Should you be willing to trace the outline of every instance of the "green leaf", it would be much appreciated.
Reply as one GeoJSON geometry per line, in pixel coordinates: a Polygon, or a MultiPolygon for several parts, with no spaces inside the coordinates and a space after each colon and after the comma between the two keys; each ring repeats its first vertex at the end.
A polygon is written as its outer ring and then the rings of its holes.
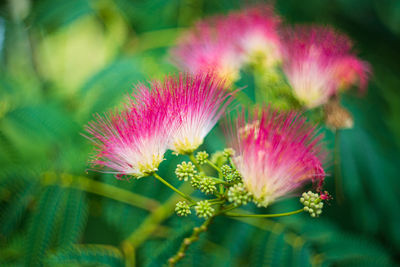
{"type": "Polygon", "coordinates": [[[46,260],[47,266],[69,266],[73,265],[86,266],[94,266],[121,267],[125,266],[123,256],[121,252],[118,248],[112,246],[104,245],[77,245],[69,249],[56,251],[56,252],[51,254],[46,260]]]}
{"type": "MultiPolygon", "coordinates": [[[[26,181],[21,189],[17,192],[12,194],[13,197],[7,201],[7,205],[1,210],[0,217],[0,235],[4,237],[10,237],[13,233],[19,226],[24,214],[25,214],[26,210],[33,199],[35,193],[37,189],[37,183],[34,179],[33,181],[26,181]]],[[[3,190],[7,190],[5,187],[3,190]]]]}
{"type": "Polygon", "coordinates": [[[51,241],[56,233],[54,231],[54,227],[59,209],[62,204],[63,193],[63,189],[57,186],[51,186],[44,189],[44,191],[40,198],[35,211],[32,216],[27,237],[25,262],[30,266],[41,266],[46,251],[51,245],[51,241]]]}
{"type": "Polygon", "coordinates": [[[270,232],[265,232],[257,237],[252,250],[253,252],[251,259],[251,266],[257,267],[268,266],[288,266],[291,262],[291,248],[285,241],[285,234],[284,232],[277,234],[270,232]]]}
{"type": "Polygon", "coordinates": [[[67,248],[71,247],[74,243],[78,242],[84,229],[87,219],[88,214],[87,209],[88,209],[86,200],[85,193],[81,191],[73,189],[69,189],[65,201],[65,206],[62,213],[60,214],[62,219],[59,228],[58,247],[67,248]]]}

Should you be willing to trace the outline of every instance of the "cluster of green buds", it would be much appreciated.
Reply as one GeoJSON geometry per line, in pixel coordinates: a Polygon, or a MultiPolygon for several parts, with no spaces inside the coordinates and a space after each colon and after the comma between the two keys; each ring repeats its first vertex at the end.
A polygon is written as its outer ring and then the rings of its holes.
{"type": "Polygon", "coordinates": [[[196,159],[199,164],[202,165],[206,164],[209,157],[209,154],[205,151],[201,151],[196,154],[196,159]]]}
{"type": "Polygon", "coordinates": [[[212,195],[216,198],[197,200],[192,199],[190,203],[183,201],[177,202],[175,210],[178,216],[187,216],[192,214],[191,208],[194,208],[195,214],[199,217],[204,218],[208,218],[214,215],[216,210],[218,210],[217,205],[224,204],[219,208],[228,206],[232,207],[236,207],[247,204],[252,200],[252,196],[247,190],[242,181],[242,177],[233,164],[231,158],[235,153],[233,149],[227,149],[217,152],[211,155],[204,151],[198,152],[195,157],[191,157],[192,161],[184,162],[178,164],[175,172],[180,181],[189,181],[193,188],[198,190],[207,195],[212,195]],[[214,173],[218,173],[217,177],[210,176],[204,171],[214,169],[214,173]],[[209,168],[203,169],[202,165],[208,165],[209,168]]]}
{"type": "Polygon", "coordinates": [[[211,205],[211,204],[208,200],[198,201],[195,207],[196,215],[201,218],[201,217],[205,218],[209,218],[210,217],[214,214],[215,210],[211,205]]]}
{"type": "Polygon", "coordinates": [[[195,168],[195,165],[191,162],[183,162],[180,164],[178,164],[176,169],[175,172],[179,180],[187,181],[195,176],[197,172],[195,168]]]}
{"type": "Polygon", "coordinates": [[[322,213],[322,209],[324,205],[324,204],[318,193],[314,193],[310,191],[303,193],[301,199],[300,197],[300,201],[304,206],[304,211],[309,212],[310,216],[313,217],[320,217],[318,216],[322,213]]]}
{"type": "Polygon", "coordinates": [[[210,194],[214,193],[217,189],[216,186],[216,182],[212,179],[214,178],[205,177],[201,179],[200,180],[198,188],[201,189],[199,190],[206,194],[210,194]]]}
{"type": "Polygon", "coordinates": [[[176,204],[175,211],[178,216],[187,216],[191,214],[191,212],[189,204],[185,201],[180,201],[176,204]]]}
{"type": "Polygon", "coordinates": [[[227,166],[226,164],[221,167],[221,171],[225,180],[230,183],[240,182],[242,179],[242,178],[240,174],[237,170],[233,169],[228,165],[227,166]]]}
{"type": "Polygon", "coordinates": [[[227,195],[228,196],[228,200],[234,204],[235,206],[246,205],[252,199],[251,195],[247,190],[243,184],[244,183],[238,183],[229,188],[227,195]]]}

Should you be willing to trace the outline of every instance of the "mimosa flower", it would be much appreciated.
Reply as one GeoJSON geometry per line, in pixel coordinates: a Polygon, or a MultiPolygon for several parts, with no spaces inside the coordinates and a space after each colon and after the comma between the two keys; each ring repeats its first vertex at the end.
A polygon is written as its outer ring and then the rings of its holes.
{"type": "Polygon", "coordinates": [[[352,52],[352,44],[348,37],[335,31],[328,27],[308,26],[300,26],[291,31],[285,36],[283,44],[284,64],[284,70],[292,87],[293,87],[295,96],[308,108],[312,108],[326,103],[331,96],[338,94],[340,90],[348,89],[351,86],[358,83],[361,89],[364,89],[367,83],[367,78],[369,70],[369,65],[356,57],[352,52]]]}
{"type": "Polygon", "coordinates": [[[257,6],[236,12],[231,13],[226,20],[226,22],[235,33],[236,31],[237,44],[244,55],[244,62],[250,64],[260,64],[264,67],[270,67],[281,61],[281,55],[280,38],[278,34],[278,28],[280,24],[280,18],[274,14],[272,7],[268,5],[257,5],[257,6]]]}
{"type": "Polygon", "coordinates": [[[172,50],[172,59],[176,65],[186,71],[196,74],[207,71],[213,71],[229,82],[233,82],[239,78],[240,70],[244,63],[260,63],[264,66],[270,67],[281,60],[280,41],[277,32],[277,28],[280,23],[280,19],[273,13],[272,8],[268,5],[260,5],[254,7],[239,11],[232,12],[226,16],[217,16],[201,21],[195,25],[195,27],[184,34],[178,42],[178,46],[172,50]]]}
{"type": "Polygon", "coordinates": [[[112,169],[104,172],[114,173],[118,176],[129,175],[139,178],[149,175],[157,170],[159,165],[164,159],[164,153],[166,152],[171,129],[171,124],[172,120],[167,111],[168,107],[167,98],[161,96],[159,91],[155,90],[151,92],[144,86],[137,87],[138,93],[133,95],[132,98],[122,111],[110,112],[102,116],[96,113],[94,121],[89,122],[85,129],[89,134],[88,138],[96,145],[95,152],[96,154],[91,162],[95,169],[101,170],[102,166],[112,169]]]}
{"type": "Polygon", "coordinates": [[[171,136],[170,147],[175,153],[184,154],[190,153],[197,149],[203,142],[205,137],[211,130],[225,111],[226,107],[232,100],[232,93],[226,90],[223,81],[210,73],[208,74],[202,74],[193,76],[189,75],[181,75],[178,77],[171,77],[167,78],[164,84],[164,88],[170,92],[165,95],[172,95],[171,99],[169,112],[175,117],[175,124],[171,136]]]}
{"type": "Polygon", "coordinates": [[[181,69],[192,74],[196,74],[213,71],[220,77],[229,82],[233,82],[239,78],[239,74],[242,61],[238,48],[233,39],[235,35],[220,18],[211,18],[211,19],[197,23],[194,28],[185,33],[180,39],[177,47],[173,49],[171,53],[173,62],[181,69]]]}
{"type": "Polygon", "coordinates": [[[243,182],[248,191],[252,194],[255,201],[259,206],[266,206],[278,199],[285,196],[308,181],[313,181],[320,185],[324,179],[325,173],[322,166],[323,156],[319,142],[322,136],[318,135],[314,126],[307,123],[306,119],[294,112],[280,114],[268,108],[269,109],[256,110],[245,119],[246,115],[241,115],[234,126],[232,139],[230,144],[236,152],[233,160],[238,170],[242,176],[243,182]]]}

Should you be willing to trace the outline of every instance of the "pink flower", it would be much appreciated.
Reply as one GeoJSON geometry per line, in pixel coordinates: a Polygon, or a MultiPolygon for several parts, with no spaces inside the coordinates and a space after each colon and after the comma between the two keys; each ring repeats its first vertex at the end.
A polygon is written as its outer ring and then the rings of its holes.
{"type": "Polygon", "coordinates": [[[118,176],[127,175],[131,175],[137,178],[143,177],[149,175],[157,170],[160,163],[164,160],[163,156],[167,149],[172,118],[167,111],[169,106],[167,97],[161,97],[163,93],[156,88],[152,91],[142,85],[137,88],[138,93],[133,95],[129,102],[122,111],[110,112],[102,116],[96,113],[94,121],[89,122],[85,129],[89,135],[88,138],[96,145],[94,158],[91,162],[95,169],[100,170],[103,166],[112,169],[108,172],[117,174],[118,176]]]}
{"type": "Polygon", "coordinates": [[[177,77],[170,77],[165,80],[164,87],[169,92],[164,95],[171,95],[170,109],[169,113],[174,114],[175,122],[171,135],[170,147],[175,153],[184,154],[190,153],[197,149],[203,142],[205,137],[215,125],[225,110],[227,106],[232,100],[232,94],[225,89],[223,81],[214,74],[208,73],[209,74],[187,75],[180,75],[177,77]]]}
{"type": "Polygon", "coordinates": [[[347,89],[358,82],[361,89],[365,89],[367,82],[367,75],[369,71],[369,65],[359,59],[351,52],[352,44],[350,40],[345,36],[328,27],[310,26],[300,26],[291,31],[286,33],[283,44],[284,64],[284,70],[297,98],[308,108],[312,108],[326,103],[331,96],[338,94],[339,90],[343,90],[347,89]]]}
{"type": "Polygon", "coordinates": [[[270,67],[281,61],[281,57],[280,38],[278,34],[278,28],[280,25],[280,18],[274,14],[272,7],[268,5],[259,5],[240,11],[231,13],[226,20],[232,31],[236,32],[236,41],[239,48],[243,54],[245,63],[250,64],[260,64],[264,67],[270,67]]]}
{"type": "Polygon", "coordinates": [[[246,63],[260,63],[266,66],[270,66],[281,60],[279,39],[277,33],[277,28],[280,22],[279,18],[274,15],[272,9],[267,5],[261,5],[240,11],[232,12],[226,16],[217,16],[201,21],[195,25],[195,27],[184,34],[178,42],[178,46],[172,50],[172,58],[177,66],[191,73],[199,73],[207,71],[213,71],[229,82],[236,81],[239,77],[240,68],[246,63]]]}
{"type": "Polygon", "coordinates": [[[307,123],[306,119],[294,112],[286,113],[279,113],[268,108],[267,109],[255,110],[245,118],[245,114],[240,115],[235,124],[230,144],[237,153],[233,159],[238,171],[242,174],[244,185],[254,197],[256,203],[260,206],[266,207],[272,202],[288,194],[308,181],[313,181],[320,185],[324,179],[325,173],[322,166],[323,156],[319,142],[322,136],[317,134],[315,127],[307,123]]]}
{"type": "Polygon", "coordinates": [[[197,23],[193,29],[187,32],[180,38],[178,46],[171,51],[172,59],[178,67],[193,74],[197,74],[206,72],[213,71],[221,78],[231,81],[238,79],[239,75],[239,71],[242,61],[238,48],[235,44],[234,38],[235,34],[220,18],[216,17],[197,23]]]}
{"type": "Polygon", "coordinates": [[[193,152],[203,143],[205,137],[214,126],[232,100],[232,94],[225,89],[223,81],[210,72],[193,76],[181,74],[177,77],[171,76],[166,78],[163,82],[154,80],[151,84],[151,90],[140,84],[136,89],[137,93],[132,95],[129,102],[121,112],[109,112],[103,116],[96,114],[94,121],[89,122],[85,129],[89,135],[89,139],[96,145],[95,156],[91,163],[97,169],[104,167],[110,168],[112,173],[119,175],[131,175],[138,178],[150,175],[157,170],[159,165],[164,159],[164,154],[168,148],[177,153],[185,154],[193,152]]]}

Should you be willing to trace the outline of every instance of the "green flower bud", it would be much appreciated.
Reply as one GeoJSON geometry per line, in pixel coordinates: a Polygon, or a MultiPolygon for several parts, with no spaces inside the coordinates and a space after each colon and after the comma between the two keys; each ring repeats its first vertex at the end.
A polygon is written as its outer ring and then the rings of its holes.
{"type": "Polygon", "coordinates": [[[194,175],[191,179],[190,181],[193,188],[194,187],[195,189],[199,189],[201,180],[204,179],[199,175],[194,175]]]}
{"type": "Polygon", "coordinates": [[[220,167],[222,173],[224,177],[232,172],[232,170],[230,166],[228,165],[223,165],[222,167],[221,165],[221,169],[220,167]]]}
{"type": "Polygon", "coordinates": [[[320,198],[319,194],[309,191],[303,193],[301,199],[300,197],[300,201],[304,206],[304,211],[309,213],[312,218],[317,217],[322,213],[322,209],[324,205],[321,198],[320,198]]]}
{"type": "Polygon", "coordinates": [[[176,169],[175,172],[175,173],[180,181],[181,180],[187,181],[194,176],[197,172],[195,169],[195,167],[192,162],[183,162],[180,164],[178,164],[176,169]]]}
{"type": "Polygon", "coordinates": [[[239,172],[240,171],[234,170],[229,166],[227,165],[223,165],[221,168],[221,171],[225,180],[228,182],[238,182],[242,180],[242,178],[239,172]]]}
{"type": "Polygon", "coordinates": [[[227,158],[234,156],[235,152],[232,148],[225,148],[223,151],[223,155],[227,158]]]}
{"type": "Polygon", "coordinates": [[[209,158],[209,154],[205,151],[201,151],[203,152],[198,152],[196,155],[196,159],[200,165],[201,165],[205,164],[208,158],[209,158]]]}
{"type": "Polygon", "coordinates": [[[204,177],[206,178],[201,179],[199,183],[199,189],[206,194],[211,194],[217,190],[216,186],[214,185],[216,184],[214,180],[210,178],[204,177]]]}
{"type": "Polygon", "coordinates": [[[178,216],[186,216],[190,214],[191,214],[190,208],[187,202],[185,201],[180,201],[176,204],[175,211],[178,216]]]}
{"type": "Polygon", "coordinates": [[[236,184],[229,188],[227,196],[228,196],[228,200],[234,204],[236,206],[244,205],[248,203],[251,199],[251,195],[247,190],[242,183],[238,183],[240,184],[236,184]]]}
{"type": "Polygon", "coordinates": [[[201,217],[206,218],[212,216],[215,211],[211,206],[211,204],[206,200],[197,202],[195,207],[196,215],[201,218],[201,217]]]}

